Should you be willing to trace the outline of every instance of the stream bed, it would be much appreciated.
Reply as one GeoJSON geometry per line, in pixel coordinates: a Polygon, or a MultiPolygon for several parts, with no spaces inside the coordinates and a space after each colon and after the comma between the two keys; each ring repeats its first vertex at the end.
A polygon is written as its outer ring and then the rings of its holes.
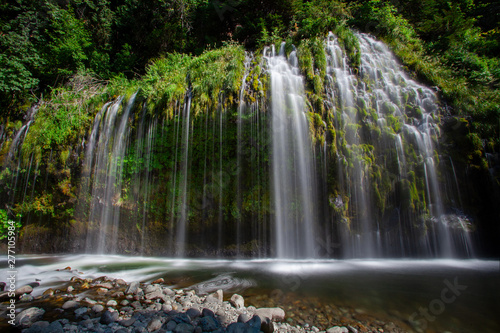
{"type": "MultiPolygon", "coordinates": [[[[41,255],[19,256],[16,261],[17,287],[36,281],[41,285],[33,290],[32,296],[39,296],[48,288],[63,288],[72,277],[93,278],[104,276],[132,281],[151,282],[162,277],[172,288],[194,289],[197,294],[208,294],[222,288],[226,299],[236,292],[245,297],[245,304],[260,307],[279,306],[285,309],[288,322],[293,325],[315,325],[322,329],[346,322],[376,319],[384,323],[393,322],[409,331],[436,332],[500,332],[500,262],[492,260],[292,260],[223,260],[181,259],[108,255],[104,256],[74,255],[49,256],[41,255]]],[[[0,271],[0,281],[6,281],[9,271],[4,264],[0,271]]],[[[19,303],[19,310],[25,306],[19,303]]],[[[8,263],[4,256],[2,262],[8,263]]]]}

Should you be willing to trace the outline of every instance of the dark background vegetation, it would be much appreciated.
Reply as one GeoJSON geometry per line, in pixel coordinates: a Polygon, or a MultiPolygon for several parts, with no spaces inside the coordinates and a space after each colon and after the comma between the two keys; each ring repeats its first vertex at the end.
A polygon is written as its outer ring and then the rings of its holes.
{"type": "MultiPolygon", "coordinates": [[[[291,0],[264,1],[238,0],[223,1],[193,0],[61,0],[57,1],[1,0],[0,5],[0,119],[3,139],[20,127],[29,106],[37,102],[61,98],[61,87],[83,88],[89,85],[105,85],[111,82],[140,79],[147,73],[148,65],[173,53],[181,53],[199,57],[206,50],[219,48],[229,42],[243,45],[246,50],[260,51],[263,46],[283,40],[299,46],[302,40],[325,36],[328,31],[345,34],[345,48],[352,53],[352,63],[356,65],[355,42],[349,43],[348,28],[370,33],[388,43],[408,71],[438,91],[445,109],[443,127],[449,140],[442,144],[467,174],[473,185],[467,193],[481,207],[498,205],[494,191],[499,181],[498,156],[500,149],[500,3],[496,0],[461,0],[457,1],[431,0],[390,1],[380,0],[361,1],[291,0]],[[85,85],[74,78],[86,77],[85,85]]],[[[46,149],[65,151],[61,137],[67,135],[52,127],[42,138],[46,149]]],[[[78,128],[81,124],[70,115],[59,112],[60,128],[78,128]]],[[[497,214],[485,210],[476,213],[484,220],[490,219],[492,225],[498,225],[497,214]]],[[[494,234],[485,232],[486,237],[494,244],[494,234]]],[[[489,231],[497,231],[498,227],[490,227],[489,231]]]]}

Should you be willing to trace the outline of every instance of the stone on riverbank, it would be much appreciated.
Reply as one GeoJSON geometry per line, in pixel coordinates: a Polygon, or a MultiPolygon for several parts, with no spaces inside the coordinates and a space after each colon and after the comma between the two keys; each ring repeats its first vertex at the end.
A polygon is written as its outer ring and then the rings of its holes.
{"type": "Polygon", "coordinates": [[[16,325],[24,328],[29,327],[36,322],[44,315],[45,311],[45,310],[42,309],[37,307],[32,307],[24,310],[16,316],[16,320],[15,321],[16,325]]]}

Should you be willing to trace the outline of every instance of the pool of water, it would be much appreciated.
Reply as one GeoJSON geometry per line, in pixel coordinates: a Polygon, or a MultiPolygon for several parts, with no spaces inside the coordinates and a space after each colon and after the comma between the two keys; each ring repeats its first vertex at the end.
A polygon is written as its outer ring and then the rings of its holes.
{"type": "MultiPolygon", "coordinates": [[[[404,329],[429,332],[500,332],[500,262],[492,260],[306,260],[299,261],[265,260],[200,260],[145,257],[111,256],[66,255],[62,256],[23,256],[16,258],[17,286],[38,280],[41,285],[34,290],[33,295],[40,295],[48,288],[56,288],[63,285],[74,276],[95,278],[104,275],[115,278],[121,278],[128,282],[135,281],[150,282],[161,277],[171,286],[177,288],[192,288],[202,295],[222,288],[229,297],[234,291],[243,295],[247,305],[264,306],[282,306],[287,312],[288,321],[293,324],[313,324],[334,325],[340,318],[352,320],[368,315],[379,319],[384,322],[399,322],[404,329]]],[[[7,261],[3,256],[4,267],[0,267],[0,281],[6,281],[8,272],[7,261]]]]}

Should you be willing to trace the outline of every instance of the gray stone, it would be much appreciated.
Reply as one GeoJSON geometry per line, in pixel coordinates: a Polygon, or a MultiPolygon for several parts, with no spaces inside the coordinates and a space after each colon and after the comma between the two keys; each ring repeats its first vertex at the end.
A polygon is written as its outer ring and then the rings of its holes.
{"type": "Polygon", "coordinates": [[[177,325],[173,332],[176,333],[190,333],[194,332],[194,326],[190,324],[186,323],[179,323],[181,324],[177,324],[177,325]]]}
{"type": "Polygon", "coordinates": [[[88,329],[93,327],[94,326],[94,322],[90,319],[85,319],[87,320],[83,320],[78,324],[81,326],[88,329]]]}
{"type": "Polygon", "coordinates": [[[131,317],[131,318],[124,320],[122,320],[118,322],[121,326],[128,327],[134,324],[137,319],[135,317],[131,317]]]}
{"type": "Polygon", "coordinates": [[[163,287],[165,288],[162,288],[164,294],[168,296],[174,296],[175,294],[175,292],[171,289],[167,287],[163,287]]]}
{"type": "Polygon", "coordinates": [[[199,325],[202,327],[203,332],[211,332],[219,328],[220,327],[220,323],[213,317],[215,316],[206,316],[200,319],[199,325]]]}
{"type": "Polygon", "coordinates": [[[117,320],[119,316],[118,312],[112,312],[108,310],[107,310],[101,315],[100,322],[101,324],[108,325],[116,321],[118,321],[117,320]]]}
{"type": "Polygon", "coordinates": [[[149,300],[161,299],[166,302],[167,298],[160,290],[155,290],[155,291],[145,294],[145,298],[149,300]]]}
{"type": "Polygon", "coordinates": [[[69,309],[75,308],[79,306],[79,303],[75,301],[71,300],[68,300],[70,301],[66,301],[62,306],[62,309],[68,310],[69,309]]]}
{"type": "Polygon", "coordinates": [[[120,285],[125,285],[127,284],[126,281],[125,281],[122,279],[117,279],[113,282],[115,282],[115,284],[120,285]]]}
{"type": "Polygon", "coordinates": [[[22,332],[27,333],[41,333],[48,332],[47,329],[50,324],[48,321],[39,321],[32,324],[31,327],[24,331],[22,332]]]}
{"type": "Polygon", "coordinates": [[[98,287],[108,289],[112,289],[113,287],[113,285],[109,282],[103,282],[105,283],[100,283],[95,286],[98,287]]]}
{"type": "Polygon", "coordinates": [[[90,305],[92,306],[98,303],[97,302],[97,301],[91,299],[87,297],[84,299],[84,303],[85,302],[90,305]]]}
{"type": "Polygon", "coordinates": [[[251,327],[259,328],[262,326],[262,322],[261,318],[257,315],[255,315],[246,323],[251,327]]]}
{"type": "Polygon", "coordinates": [[[113,307],[118,305],[117,301],[115,300],[110,300],[105,304],[109,307],[113,307]]]}
{"type": "Polygon", "coordinates": [[[226,332],[229,333],[247,333],[248,328],[249,328],[246,324],[242,323],[231,323],[227,328],[226,332]]]}
{"type": "Polygon", "coordinates": [[[32,292],[33,291],[33,287],[29,285],[25,285],[15,290],[16,297],[17,296],[19,296],[23,294],[28,294],[32,292]]]}
{"type": "Polygon", "coordinates": [[[160,319],[154,318],[148,323],[147,328],[148,332],[152,332],[158,330],[162,327],[162,323],[160,319]]]}
{"type": "Polygon", "coordinates": [[[172,305],[168,304],[163,304],[162,307],[162,312],[163,310],[166,314],[167,313],[173,310],[172,305]]]}
{"type": "Polygon", "coordinates": [[[64,332],[63,327],[60,321],[55,321],[51,323],[50,324],[44,333],[60,333],[64,332]]]}
{"type": "Polygon", "coordinates": [[[330,333],[347,333],[350,331],[345,327],[343,327],[335,326],[330,328],[325,332],[330,333]]]}
{"type": "Polygon", "coordinates": [[[152,284],[148,285],[147,286],[144,291],[145,293],[146,294],[151,293],[156,291],[160,291],[161,293],[161,287],[157,284],[153,284],[151,285],[152,284]]]}
{"type": "Polygon", "coordinates": [[[174,320],[170,320],[166,325],[166,330],[168,331],[172,331],[176,328],[177,324],[174,320]]]}
{"type": "Polygon", "coordinates": [[[86,307],[81,307],[77,309],[74,312],[77,317],[81,316],[82,315],[87,313],[89,309],[86,307]]]}
{"type": "Polygon", "coordinates": [[[203,317],[207,316],[214,317],[215,319],[215,314],[211,309],[205,308],[202,311],[202,315],[203,317]]]}
{"type": "Polygon", "coordinates": [[[230,301],[231,301],[231,305],[232,303],[236,309],[240,309],[244,307],[244,299],[242,296],[237,294],[233,294],[230,301]]]}
{"type": "Polygon", "coordinates": [[[125,292],[125,294],[137,294],[140,288],[139,287],[139,282],[135,281],[128,286],[125,292]]]}
{"type": "Polygon", "coordinates": [[[249,315],[245,313],[243,313],[238,316],[237,322],[244,323],[248,322],[251,319],[249,315]]]}
{"type": "Polygon", "coordinates": [[[100,304],[97,304],[92,307],[92,311],[96,312],[94,313],[99,313],[103,311],[104,310],[104,306],[100,304]]]}
{"type": "Polygon", "coordinates": [[[283,321],[285,317],[285,313],[283,309],[279,308],[260,308],[256,310],[255,314],[259,316],[263,322],[264,318],[268,318],[272,320],[273,321],[283,321]]]}
{"type": "Polygon", "coordinates": [[[191,319],[192,320],[193,320],[201,316],[201,312],[197,309],[195,308],[191,308],[187,310],[186,313],[191,319]]]}
{"type": "Polygon", "coordinates": [[[24,328],[30,327],[33,323],[37,322],[43,315],[46,311],[42,309],[37,307],[33,307],[24,310],[16,316],[16,318],[15,322],[17,326],[20,326],[24,328]]]}
{"type": "Polygon", "coordinates": [[[130,304],[134,309],[138,309],[142,308],[142,304],[138,301],[135,301],[130,304]]]}
{"type": "Polygon", "coordinates": [[[192,321],[186,313],[178,313],[180,314],[176,314],[172,319],[173,320],[178,324],[183,323],[189,323],[192,321]]]}

